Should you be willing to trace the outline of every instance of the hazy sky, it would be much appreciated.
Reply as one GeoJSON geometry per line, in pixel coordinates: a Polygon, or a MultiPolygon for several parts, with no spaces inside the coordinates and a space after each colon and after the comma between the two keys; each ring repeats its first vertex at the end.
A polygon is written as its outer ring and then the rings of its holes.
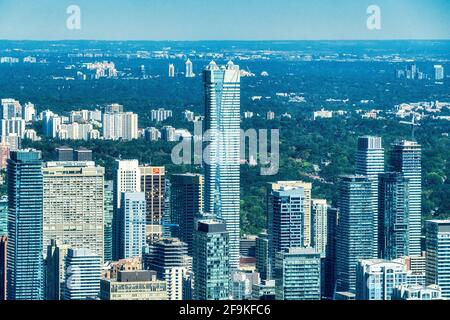
{"type": "Polygon", "coordinates": [[[25,40],[44,39],[56,40],[61,39],[150,40],[273,40],[286,39],[293,40],[328,39],[450,39],[450,0],[246,0],[54,0],[0,0],[0,39],[21,39],[25,40]],[[373,3],[381,8],[381,30],[368,30],[366,26],[367,17],[366,8],[373,3]],[[65,22],[69,16],[66,12],[68,5],[78,5],[81,10],[81,30],[68,30],[65,22]]]}

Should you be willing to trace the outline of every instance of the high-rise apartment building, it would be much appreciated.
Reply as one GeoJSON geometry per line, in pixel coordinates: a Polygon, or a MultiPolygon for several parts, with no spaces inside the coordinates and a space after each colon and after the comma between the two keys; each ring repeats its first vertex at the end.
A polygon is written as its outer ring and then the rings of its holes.
{"type": "Polygon", "coordinates": [[[228,300],[230,296],[230,263],[229,238],[225,222],[218,220],[199,220],[197,224],[197,228],[194,234],[194,250],[193,261],[194,283],[194,300],[228,300]]]}
{"type": "Polygon", "coordinates": [[[337,229],[336,248],[336,291],[348,291],[355,290],[356,286],[356,266],[358,261],[362,259],[372,259],[374,256],[374,250],[373,242],[375,238],[373,230],[373,215],[372,181],[364,176],[354,175],[356,176],[342,176],[339,185],[339,220],[337,229]]]}
{"type": "Polygon", "coordinates": [[[147,241],[150,242],[161,237],[162,233],[162,221],[165,211],[165,183],[166,179],[165,172],[165,168],[160,166],[140,166],[140,190],[145,193],[146,203],[146,210],[147,218],[146,216],[147,225],[146,229],[147,241]]]}
{"type": "Polygon", "coordinates": [[[298,187],[280,185],[273,186],[273,184],[269,184],[270,192],[268,199],[268,225],[269,247],[270,263],[272,271],[275,266],[275,258],[277,253],[292,247],[303,247],[303,227],[304,193],[304,188],[298,187]]]}
{"type": "Polygon", "coordinates": [[[104,262],[112,261],[113,253],[113,222],[114,206],[113,185],[113,181],[105,181],[104,190],[104,262]]]}
{"type": "Polygon", "coordinates": [[[120,218],[120,238],[119,259],[125,259],[137,257],[141,257],[146,243],[146,203],[145,194],[142,192],[123,192],[121,196],[120,218]]]}
{"type": "Polygon", "coordinates": [[[169,64],[168,69],[168,74],[169,78],[171,78],[175,77],[175,69],[174,64],[169,64]]]}
{"type": "MultiPolygon", "coordinates": [[[[382,146],[382,141],[381,137],[369,136],[363,136],[358,138],[358,142],[356,156],[356,167],[355,174],[365,176],[372,182],[372,204],[373,228],[374,236],[378,234],[378,180],[379,174],[383,173],[385,165],[384,154],[384,150],[382,146]]],[[[375,237],[373,242],[374,250],[374,258],[378,257],[378,244],[377,237],[375,237]]]]}
{"type": "Polygon", "coordinates": [[[408,219],[409,215],[409,180],[405,179],[402,173],[394,172],[388,172],[379,176],[379,231],[378,236],[379,246],[379,256],[384,259],[390,260],[409,255],[408,219]]]}
{"type": "Polygon", "coordinates": [[[320,253],[311,248],[298,248],[292,247],[277,253],[276,258],[275,272],[276,292],[276,296],[277,300],[321,300],[321,268],[320,253]]]}
{"type": "Polygon", "coordinates": [[[11,157],[8,161],[7,173],[8,179],[8,237],[7,272],[8,300],[42,300],[44,296],[43,244],[43,182],[41,152],[34,150],[20,150],[11,152],[11,157]]]}
{"type": "Polygon", "coordinates": [[[204,71],[205,105],[205,128],[207,132],[205,139],[209,141],[209,146],[203,158],[205,186],[204,191],[204,212],[210,213],[216,217],[225,221],[229,237],[230,265],[232,269],[237,269],[239,265],[240,210],[240,73],[239,66],[235,65],[230,61],[226,66],[219,67],[215,62],[211,62],[204,71]]]}
{"type": "Polygon", "coordinates": [[[100,292],[101,266],[100,257],[86,249],[72,249],[68,249],[65,261],[65,279],[64,300],[85,300],[98,298],[100,292]]]}
{"type": "Polygon", "coordinates": [[[311,199],[311,222],[312,220],[311,229],[311,247],[315,248],[318,252],[325,256],[326,250],[328,229],[327,231],[327,215],[328,207],[326,199],[311,199]]]}
{"type": "Polygon", "coordinates": [[[109,140],[119,140],[117,139],[129,140],[138,139],[138,115],[134,113],[130,112],[107,112],[103,114],[102,122],[103,138],[109,140]]]}
{"type": "Polygon", "coordinates": [[[185,72],[185,77],[189,78],[194,77],[195,77],[195,74],[193,72],[193,65],[190,59],[186,59],[188,60],[185,62],[186,71],[185,72]]]}
{"type": "Polygon", "coordinates": [[[409,180],[409,213],[408,238],[409,247],[408,249],[409,255],[421,255],[421,226],[422,182],[421,155],[421,145],[414,141],[406,141],[402,140],[393,144],[390,163],[392,171],[402,173],[404,177],[409,180]]]}
{"type": "Polygon", "coordinates": [[[115,164],[113,184],[113,256],[113,260],[117,260],[120,259],[121,237],[121,221],[120,217],[121,199],[122,192],[128,192],[132,193],[136,192],[140,192],[141,188],[141,172],[140,172],[138,160],[116,160],[115,164]]]}
{"type": "Polygon", "coordinates": [[[269,258],[269,239],[267,231],[263,230],[256,238],[255,252],[256,258],[256,271],[259,272],[261,280],[266,280],[271,278],[269,258]]]}
{"type": "Polygon", "coordinates": [[[192,256],[193,248],[193,235],[195,228],[194,220],[197,215],[201,213],[203,206],[203,176],[198,174],[189,174],[175,174],[171,176],[171,194],[170,198],[171,216],[171,223],[177,226],[173,229],[173,236],[178,238],[187,244],[188,248],[188,253],[192,256]]]}
{"type": "Polygon", "coordinates": [[[450,220],[429,220],[426,224],[426,246],[427,250],[426,255],[426,281],[427,285],[437,284],[442,290],[442,297],[446,298],[450,298],[450,220]]]}
{"type": "Polygon", "coordinates": [[[104,246],[104,168],[96,165],[92,162],[46,162],[43,168],[43,233],[44,257],[48,246],[53,239],[61,244],[68,245],[73,249],[80,248],[88,249],[101,258],[103,263],[104,246]]]}

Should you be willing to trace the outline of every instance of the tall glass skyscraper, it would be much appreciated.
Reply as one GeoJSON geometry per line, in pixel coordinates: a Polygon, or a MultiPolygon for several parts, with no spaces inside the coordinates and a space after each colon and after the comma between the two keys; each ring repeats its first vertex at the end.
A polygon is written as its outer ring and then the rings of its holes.
{"type": "Polygon", "coordinates": [[[112,227],[113,219],[114,204],[113,189],[113,181],[105,181],[104,192],[104,262],[112,261],[113,251],[113,225],[112,227]]]}
{"type": "Polygon", "coordinates": [[[240,205],[240,73],[239,66],[235,65],[230,61],[226,66],[219,67],[215,62],[211,62],[204,71],[205,103],[205,131],[204,141],[210,142],[205,150],[204,165],[205,190],[204,195],[204,212],[211,214],[225,221],[229,236],[230,256],[230,267],[235,270],[239,267],[240,205]]]}
{"type": "Polygon", "coordinates": [[[409,255],[408,223],[409,209],[409,180],[404,178],[402,173],[394,172],[389,172],[379,176],[379,249],[380,257],[384,259],[390,260],[409,255]]]}
{"type": "Polygon", "coordinates": [[[409,179],[409,223],[408,227],[409,233],[409,255],[421,255],[421,208],[422,186],[421,177],[422,179],[421,160],[421,145],[414,141],[400,141],[393,144],[391,163],[390,162],[392,171],[398,172],[402,173],[405,178],[409,179]]]}
{"type": "Polygon", "coordinates": [[[8,250],[8,269],[7,273],[8,299],[13,300],[42,300],[44,296],[43,244],[43,181],[41,153],[35,150],[21,150],[12,152],[7,166],[8,184],[8,233],[9,237],[8,250]]]}
{"type": "Polygon", "coordinates": [[[141,257],[146,243],[146,204],[145,193],[141,192],[123,192],[121,196],[120,221],[121,219],[120,228],[120,243],[119,256],[121,259],[125,259],[137,257],[141,257]]]}
{"type": "Polygon", "coordinates": [[[356,268],[357,262],[361,259],[371,259],[373,256],[373,243],[374,239],[373,226],[372,201],[372,191],[371,193],[372,182],[367,177],[358,175],[354,176],[342,176],[339,187],[339,214],[337,232],[336,255],[336,291],[346,291],[355,290],[356,282],[356,268]]]}
{"type": "Polygon", "coordinates": [[[0,236],[5,235],[7,235],[8,231],[7,229],[8,227],[8,201],[7,197],[5,197],[0,199],[0,236]]]}
{"type": "Polygon", "coordinates": [[[382,146],[382,141],[381,137],[369,136],[363,136],[358,138],[358,143],[356,157],[356,169],[355,173],[358,175],[363,175],[368,177],[372,184],[372,205],[374,238],[373,244],[374,250],[374,258],[378,257],[378,240],[376,236],[378,232],[378,175],[384,172],[385,163],[384,156],[384,150],[382,146]]]}

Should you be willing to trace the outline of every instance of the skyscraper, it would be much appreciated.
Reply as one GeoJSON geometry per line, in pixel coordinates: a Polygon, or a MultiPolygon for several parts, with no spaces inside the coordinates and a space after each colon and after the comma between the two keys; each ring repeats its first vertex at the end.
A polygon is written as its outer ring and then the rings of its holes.
{"type": "Polygon", "coordinates": [[[444,80],[445,75],[444,74],[444,67],[441,65],[436,65],[434,66],[435,70],[435,80],[438,81],[444,80]]]}
{"type": "Polygon", "coordinates": [[[268,235],[266,230],[264,230],[257,236],[256,241],[255,251],[256,255],[256,271],[260,273],[261,280],[266,280],[271,278],[269,259],[269,240],[268,235]]]}
{"type": "Polygon", "coordinates": [[[188,249],[186,243],[174,238],[155,240],[149,247],[147,252],[144,255],[144,268],[150,270],[155,270],[159,279],[165,280],[167,285],[168,300],[182,300],[183,296],[182,287],[183,289],[183,279],[191,267],[189,265],[190,261],[190,257],[187,256],[188,249]]]}
{"type": "Polygon", "coordinates": [[[174,64],[169,64],[168,69],[168,74],[169,78],[173,78],[175,75],[175,69],[174,64]]]}
{"type": "Polygon", "coordinates": [[[141,183],[140,190],[145,193],[146,203],[146,218],[147,224],[146,231],[147,241],[149,243],[155,239],[160,238],[162,234],[162,219],[164,215],[165,203],[165,181],[166,179],[164,167],[150,166],[139,166],[141,178],[140,179],[141,183]]]}
{"type": "Polygon", "coordinates": [[[50,244],[47,247],[47,253],[45,267],[45,300],[61,300],[64,298],[65,278],[65,258],[68,252],[69,246],[61,244],[54,240],[51,240],[50,244]]]}
{"type": "Polygon", "coordinates": [[[197,229],[194,234],[194,253],[193,257],[194,285],[194,300],[228,300],[230,295],[230,273],[231,275],[230,265],[229,238],[225,223],[219,220],[200,220],[197,224],[197,229]]]}
{"type": "Polygon", "coordinates": [[[134,113],[130,112],[107,112],[103,114],[102,122],[103,138],[109,140],[119,140],[117,139],[129,140],[138,139],[138,115],[134,113]]]}
{"type": "Polygon", "coordinates": [[[52,239],[61,244],[66,244],[73,248],[85,248],[90,250],[103,260],[104,248],[104,168],[96,165],[92,162],[46,162],[43,169],[43,225],[44,255],[45,257],[47,247],[52,239]]]}
{"type": "Polygon", "coordinates": [[[338,218],[338,209],[329,207],[327,211],[327,237],[326,252],[324,276],[324,297],[328,299],[332,299],[334,294],[336,282],[336,242],[338,218]]]}
{"type": "Polygon", "coordinates": [[[195,76],[195,74],[193,72],[193,65],[190,59],[186,59],[188,60],[185,63],[186,69],[185,73],[185,77],[190,78],[195,76]]]}
{"type": "Polygon", "coordinates": [[[409,180],[409,223],[408,227],[409,233],[409,247],[408,249],[409,255],[421,255],[421,206],[422,188],[421,147],[416,141],[399,141],[394,143],[391,156],[391,170],[397,172],[404,174],[402,175],[409,180]]]}
{"type": "MultiPolygon", "coordinates": [[[[282,187],[298,187],[303,188],[304,195],[303,208],[303,216],[302,220],[303,230],[303,246],[307,247],[312,245],[312,226],[313,220],[312,222],[311,201],[311,197],[312,183],[298,180],[299,181],[280,181],[270,184],[272,190],[278,190],[282,187]]],[[[268,199],[271,197],[268,195],[268,199]]]]}
{"type": "Polygon", "coordinates": [[[119,259],[126,259],[136,257],[141,257],[146,243],[146,207],[145,194],[142,192],[123,192],[121,196],[120,219],[120,240],[119,259]]]}
{"type": "Polygon", "coordinates": [[[195,216],[199,214],[202,210],[203,202],[203,176],[196,174],[191,174],[176,174],[171,176],[171,197],[170,201],[171,209],[171,223],[178,226],[174,228],[173,236],[178,238],[187,244],[189,255],[192,255],[193,247],[193,234],[195,229],[194,220],[195,216]]]}
{"type": "Polygon", "coordinates": [[[372,182],[372,207],[374,238],[373,242],[374,250],[374,258],[378,257],[378,240],[377,236],[378,232],[378,175],[384,172],[384,150],[382,146],[382,141],[381,137],[367,136],[358,137],[358,144],[356,156],[356,169],[355,173],[358,175],[364,175],[372,182]]]}
{"type": "Polygon", "coordinates": [[[230,265],[233,270],[239,267],[240,205],[240,73],[239,68],[230,61],[226,66],[218,67],[216,63],[212,61],[204,71],[205,103],[205,140],[210,142],[205,151],[204,164],[204,177],[205,181],[204,198],[204,211],[224,220],[229,236],[230,265]]]}
{"type": "Polygon", "coordinates": [[[318,252],[325,256],[326,250],[328,229],[327,231],[327,215],[328,207],[326,199],[311,199],[311,217],[312,223],[311,228],[312,232],[311,243],[311,247],[315,248],[318,252]]]}
{"type": "Polygon", "coordinates": [[[101,266],[100,257],[86,249],[68,249],[68,250],[65,262],[65,281],[64,300],[81,300],[94,299],[98,297],[100,292],[101,266]]]}
{"type": "Polygon", "coordinates": [[[372,210],[373,206],[372,189],[371,191],[372,183],[366,176],[342,176],[339,185],[339,219],[337,231],[336,256],[336,291],[348,291],[355,290],[356,282],[356,268],[357,262],[361,259],[370,259],[374,257],[373,243],[374,239],[373,228],[373,215],[372,210]]]}
{"type": "Polygon", "coordinates": [[[379,175],[379,257],[390,260],[409,255],[408,225],[409,207],[409,181],[403,177],[402,173],[395,172],[393,173],[387,173],[379,175]]]}
{"type": "Polygon", "coordinates": [[[113,206],[114,204],[113,213],[113,260],[117,260],[120,258],[121,224],[120,213],[122,192],[140,192],[141,188],[141,175],[138,160],[116,160],[115,164],[113,186],[113,206]]]}
{"type": "Polygon", "coordinates": [[[4,197],[0,199],[0,236],[9,234],[8,233],[8,201],[7,197],[4,197]]]}
{"type": "Polygon", "coordinates": [[[7,172],[8,178],[8,267],[7,275],[8,300],[42,300],[44,296],[43,243],[43,183],[41,153],[35,150],[12,151],[8,164],[7,172]]]}
{"type": "Polygon", "coordinates": [[[450,298],[450,220],[429,220],[426,224],[426,245],[427,249],[426,256],[426,281],[427,285],[437,284],[442,290],[442,297],[446,298],[450,298]]]}
{"type": "Polygon", "coordinates": [[[271,270],[275,267],[275,259],[277,252],[283,251],[289,248],[303,246],[303,225],[304,189],[301,187],[294,187],[281,185],[280,187],[269,184],[271,190],[268,202],[268,224],[269,246],[269,250],[271,270]]]}
{"type": "Polygon", "coordinates": [[[276,257],[275,275],[276,289],[276,294],[277,300],[321,300],[321,270],[320,253],[311,248],[289,248],[277,253],[276,257]]]}
{"type": "Polygon", "coordinates": [[[105,181],[104,194],[104,262],[112,261],[113,251],[113,216],[114,208],[113,185],[113,181],[105,181]]]}

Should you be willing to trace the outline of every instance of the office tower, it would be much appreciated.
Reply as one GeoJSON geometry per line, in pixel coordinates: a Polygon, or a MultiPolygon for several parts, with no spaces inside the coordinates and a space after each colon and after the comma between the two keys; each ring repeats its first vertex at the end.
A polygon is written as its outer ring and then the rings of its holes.
{"type": "Polygon", "coordinates": [[[231,299],[237,301],[248,300],[252,299],[252,290],[254,285],[260,284],[260,278],[258,272],[234,271],[231,275],[231,299]]]}
{"type": "Polygon", "coordinates": [[[74,152],[73,148],[65,147],[59,147],[57,148],[56,149],[56,160],[59,161],[73,161],[74,159],[74,152]]]}
{"type": "Polygon", "coordinates": [[[421,147],[417,142],[411,141],[400,141],[395,143],[394,143],[391,156],[391,167],[392,171],[402,173],[405,178],[409,180],[409,224],[408,228],[409,234],[409,247],[408,249],[409,255],[421,255],[421,208],[422,186],[421,151],[421,147]]]}
{"type": "Polygon", "coordinates": [[[173,236],[178,238],[187,244],[188,248],[188,254],[192,256],[193,248],[193,235],[195,228],[194,221],[194,217],[202,211],[203,203],[203,176],[198,174],[189,174],[175,174],[171,176],[171,195],[170,199],[171,213],[171,223],[176,225],[173,232],[173,236]]]}
{"type": "Polygon", "coordinates": [[[435,71],[435,80],[438,81],[444,80],[445,75],[444,74],[444,67],[441,65],[434,65],[435,71]]]}
{"type": "Polygon", "coordinates": [[[359,261],[356,271],[356,300],[392,300],[393,289],[397,286],[402,285],[407,283],[407,271],[405,265],[399,261],[390,261],[379,259],[368,259],[359,261]]]}
{"type": "Polygon", "coordinates": [[[155,240],[148,248],[148,252],[144,253],[144,268],[150,270],[155,270],[159,279],[165,280],[167,285],[168,300],[182,300],[183,296],[182,287],[183,289],[183,279],[190,268],[187,256],[188,251],[187,244],[175,238],[155,240]]]}
{"type": "Polygon", "coordinates": [[[44,256],[51,239],[55,240],[60,243],[70,245],[71,248],[85,248],[90,250],[103,260],[104,240],[104,168],[96,165],[92,162],[46,162],[43,168],[43,228],[44,256]]]}
{"type": "Polygon", "coordinates": [[[0,236],[9,234],[8,233],[8,200],[7,196],[5,196],[0,199],[0,236]]]}
{"type": "Polygon", "coordinates": [[[276,294],[276,287],[275,280],[260,280],[262,281],[258,284],[254,284],[252,290],[252,300],[275,300],[276,294]]]}
{"type": "Polygon", "coordinates": [[[165,167],[147,166],[140,166],[140,191],[145,192],[146,206],[146,211],[147,215],[146,219],[147,223],[146,233],[148,242],[150,242],[154,239],[160,238],[162,234],[162,219],[164,215],[165,195],[165,167]]]}
{"type": "Polygon", "coordinates": [[[8,179],[8,252],[7,278],[8,294],[8,300],[40,300],[44,299],[43,248],[43,183],[41,153],[35,150],[28,149],[11,152],[11,157],[8,161],[7,173],[8,179]]]}
{"type": "Polygon", "coordinates": [[[338,213],[338,209],[329,207],[327,211],[327,237],[325,265],[324,276],[324,292],[323,297],[327,299],[332,299],[334,295],[336,282],[336,247],[337,235],[338,213]]]}
{"type": "Polygon", "coordinates": [[[92,155],[92,150],[84,149],[85,148],[81,148],[77,150],[74,150],[74,161],[91,161],[93,160],[92,155]]]}
{"type": "Polygon", "coordinates": [[[120,212],[121,204],[121,196],[122,192],[140,192],[141,188],[141,175],[138,160],[116,160],[113,181],[113,226],[113,260],[120,259],[121,226],[120,212]]]}
{"type": "Polygon", "coordinates": [[[276,288],[276,296],[277,300],[321,300],[321,270],[320,253],[311,248],[297,248],[293,247],[285,250],[281,251],[276,254],[275,276],[276,288]]]}
{"type": "Polygon", "coordinates": [[[169,78],[171,78],[175,77],[175,69],[174,64],[169,64],[168,70],[168,74],[169,78]]]}
{"type": "Polygon", "coordinates": [[[395,172],[388,172],[379,176],[379,229],[378,238],[379,244],[379,256],[384,259],[390,260],[409,255],[408,225],[409,207],[409,181],[401,173],[395,172]]]}
{"type": "Polygon", "coordinates": [[[113,245],[113,216],[114,208],[113,185],[113,181],[105,181],[104,190],[104,262],[112,261],[113,245]]]}
{"type": "Polygon", "coordinates": [[[45,300],[61,300],[64,298],[65,276],[65,258],[68,252],[69,246],[58,243],[57,241],[52,239],[50,243],[47,247],[47,254],[45,264],[45,300]]]}
{"type": "Polygon", "coordinates": [[[204,163],[204,176],[205,180],[204,197],[204,211],[209,213],[225,221],[229,237],[230,265],[233,270],[239,267],[240,205],[240,73],[239,68],[230,61],[226,67],[219,68],[213,61],[208,65],[204,72],[205,104],[205,127],[209,136],[204,138],[211,142],[205,152],[204,163]]]}
{"type": "Polygon", "coordinates": [[[280,181],[273,183],[269,184],[270,189],[269,188],[268,199],[270,199],[270,191],[273,190],[278,190],[282,187],[299,187],[304,189],[303,214],[302,222],[303,226],[303,242],[302,246],[308,247],[311,246],[311,239],[312,231],[311,227],[312,223],[311,208],[311,197],[312,183],[305,182],[301,181],[280,181]]]}
{"type": "Polygon", "coordinates": [[[328,232],[327,227],[327,215],[328,207],[326,199],[311,199],[311,222],[312,220],[311,229],[311,247],[315,248],[318,252],[325,256],[326,247],[327,243],[327,236],[328,232]]]}
{"type": "Polygon", "coordinates": [[[350,291],[355,289],[356,283],[356,266],[358,261],[362,259],[370,259],[374,257],[373,245],[374,237],[373,233],[372,194],[371,187],[373,182],[366,177],[357,175],[355,176],[342,176],[339,185],[339,221],[337,229],[336,254],[336,291],[350,291]]]}
{"type": "Polygon", "coordinates": [[[426,281],[427,285],[437,284],[442,288],[442,297],[446,298],[450,298],[450,220],[430,220],[426,222],[426,246],[427,250],[426,255],[426,281]]]}
{"type": "Polygon", "coordinates": [[[171,117],[172,117],[172,110],[167,110],[163,108],[161,108],[157,109],[151,110],[150,117],[152,122],[153,121],[158,122],[162,122],[166,120],[171,117]]]}
{"type": "Polygon", "coordinates": [[[168,238],[172,237],[172,233],[175,226],[171,221],[172,217],[171,216],[171,183],[169,179],[165,179],[165,187],[164,202],[164,206],[163,215],[161,219],[162,231],[162,237],[164,238],[168,238]]]}
{"type": "Polygon", "coordinates": [[[132,140],[138,138],[138,115],[134,113],[130,112],[108,112],[103,114],[102,122],[103,138],[109,140],[116,140],[120,139],[125,140],[132,140]]]}
{"type": "Polygon", "coordinates": [[[100,288],[100,300],[168,300],[165,280],[158,280],[155,271],[147,270],[143,270],[139,271],[119,271],[116,279],[101,279],[100,288]]]}
{"type": "Polygon", "coordinates": [[[268,184],[272,189],[268,198],[268,224],[269,250],[271,269],[275,268],[275,259],[277,252],[293,247],[303,247],[303,226],[304,192],[304,188],[300,187],[285,186],[283,185],[274,187],[273,184],[268,184]]]}
{"type": "Polygon", "coordinates": [[[120,220],[120,240],[119,259],[126,259],[134,257],[141,257],[146,243],[146,203],[145,194],[142,192],[123,192],[121,196],[120,220]]]}
{"type": "Polygon", "coordinates": [[[188,59],[185,63],[186,68],[185,77],[189,78],[194,77],[195,77],[195,74],[193,72],[193,65],[190,59],[188,59]]]}
{"type": "Polygon", "coordinates": [[[67,255],[65,261],[65,279],[64,300],[86,300],[98,298],[100,290],[101,270],[101,266],[100,257],[86,249],[74,249],[68,248],[67,255]]]}
{"type": "Polygon", "coordinates": [[[197,229],[194,234],[194,250],[193,261],[194,283],[194,300],[228,300],[230,295],[230,283],[229,285],[231,271],[230,266],[230,262],[229,237],[224,220],[199,220],[197,224],[197,229]]]}
{"type": "Polygon", "coordinates": [[[402,285],[394,288],[392,296],[392,300],[426,300],[424,301],[433,300],[445,300],[442,296],[442,291],[440,287],[436,285],[423,286],[421,285],[402,285]]]}
{"type": "Polygon", "coordinates": [[[382,146],[382,141],[381,137],[367,136],[358,137],[358,143],[356,157],[356,168],[355,173],[358,175],[362,175],[368,177],[372,184],[372,207],[374,240],[372,241],[374,248],[373,255],[374,253],[373,259],[378,257],[378,222],[378,175],[384,172],[384,150],[382,146]]]}
{"type": "Polygon", "coordinates": [[[7,300],[7,255],[8,239],[6,235],[0,235],[0,301],[7,300]]]}
{"type": "Polygon", "coordinates": [[[261,280],[266,280],[271,278],[271,271],[269,259],[269,240],[268,235],[266,230],[263,230],[256,239],[255,251],[256,255],[256,271],[260,273],[261,280]]]}

